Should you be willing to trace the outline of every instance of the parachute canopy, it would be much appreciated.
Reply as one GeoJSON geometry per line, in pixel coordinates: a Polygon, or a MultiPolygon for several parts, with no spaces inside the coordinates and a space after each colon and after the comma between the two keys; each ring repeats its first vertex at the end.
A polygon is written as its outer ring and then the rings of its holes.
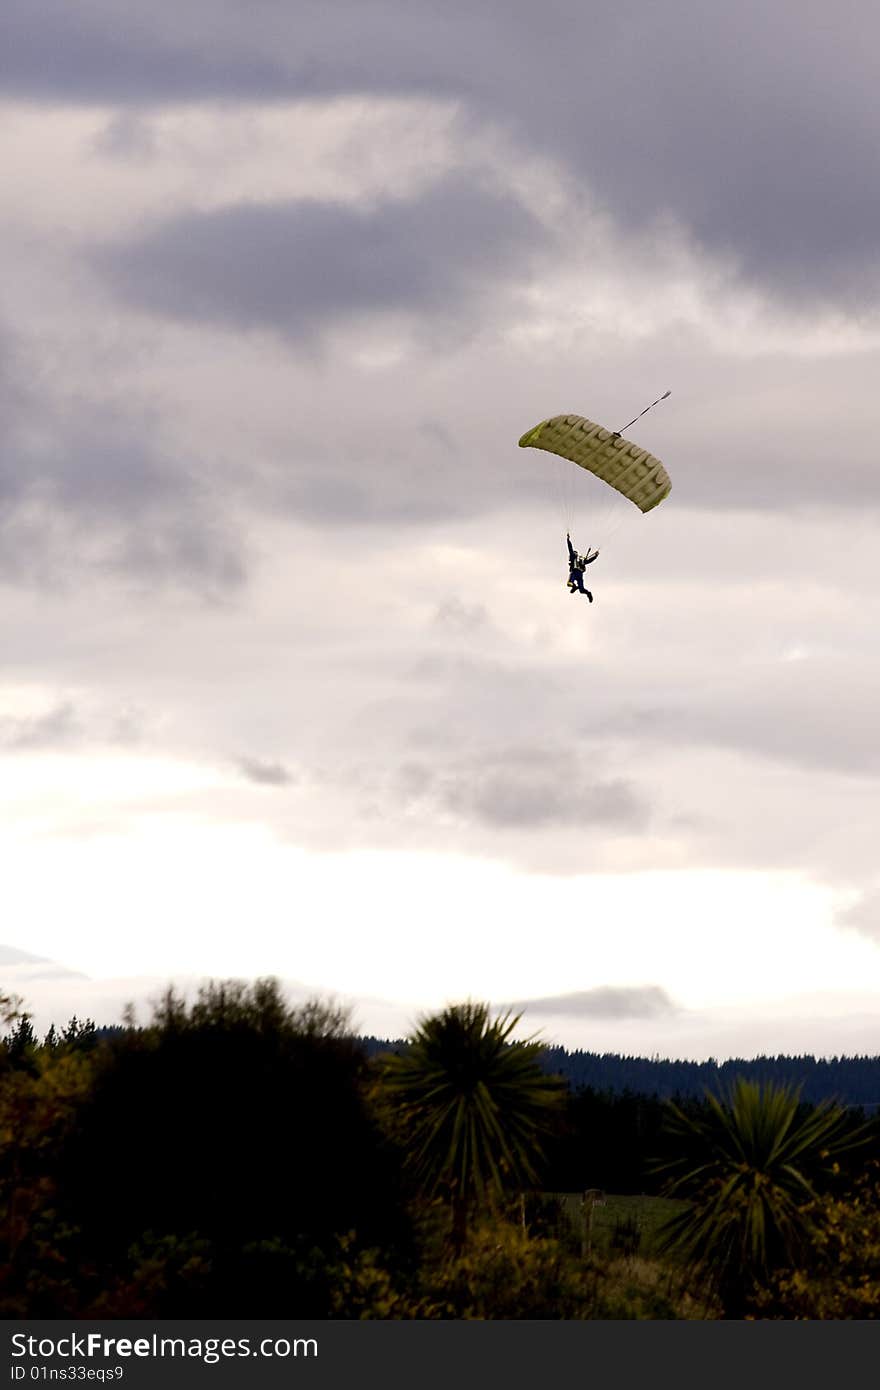
{"type": "Polygon", "coordinates": [[[663,464],[647,451],[583,417],[572,415],[560,415],[546,420],[523,435],[519,441],[519,447],[534,447],[546,450],[569,460],[595,475],[631,501],[644,513],[658,505],[670,493],[671,483],[663,464]]]}

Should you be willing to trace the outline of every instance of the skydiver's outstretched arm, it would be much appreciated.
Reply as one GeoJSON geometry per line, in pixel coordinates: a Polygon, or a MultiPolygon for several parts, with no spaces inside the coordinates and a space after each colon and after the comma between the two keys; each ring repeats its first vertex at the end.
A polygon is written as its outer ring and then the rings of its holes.
{"type": "Polygon", "coordinates": [[[567,545],[570,565],[574,565],[576,558],[576,550],[572,545],[569,532],[567,535],[567,545]]]}
{"type": "Polygon", "coordinates": [[[587,554],[585,558],[585,564],[591,563],[597,558],[599,553],[598,549],[590,553],[588,548],[587,554]]]}

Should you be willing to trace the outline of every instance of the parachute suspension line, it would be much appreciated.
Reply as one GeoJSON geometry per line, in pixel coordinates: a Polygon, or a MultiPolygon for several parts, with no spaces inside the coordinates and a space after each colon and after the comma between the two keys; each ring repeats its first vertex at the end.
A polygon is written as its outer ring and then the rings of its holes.
{"type": "Polygon", "coordinates": [[[567,507],[563,480],[554,458],[548,461],[548,491],[564,521],[567,514],[567,507]]]}
{"type": "MultiPolygon", "coordinates": [[[[598,479],[579,479],[576,469],[568,468],[566,475],[569,501],[567,512],[567,526],[578,549],[586,553],[589,548],[602,548],[626,518],[631,505],[620,493],[610,488],[596,486],[598,479]]],[[[566,468],[566,461],[560,460],[562,467],[566,468]]]]}
{"type": "Polygon", "coordinates": [[[604,539],[606,546],[617,533],[630,515],[629,511],[625,506],[615,507],[609,522],[604,539]]]}
{"type": "Polygon", "coordinates": [[[554,514],[561,518],[567,530],[571,529],[572,502],[569,484],[569,470],[564,470],[562,466],[563,461],[557,456],[550,455],[547,461],[546,484],[547,499],[554,514]]]}
{"type": "Polygon", "coordinates": [[[574,525],[574,499],[575,489],[572,469],[568,466],[567,462],[557,456],[552,458],[551,466],[557,495],[563,520],[567,531],[571,532],[574,525]]]}
{"type": "Polygon", "coordinates": [[[639,419],[651,409],[671,395],[671,390],[667,390],[666,392],[650,404],[635,417],[620,429],[614,432],[616,435],[620,435],[632,425],[636,423],[639,419]]]}
{"type": "Polygon", "coordinates": [[[588,527],[590,534],[584,540],[592,547],[605,547],[626,518],[629,508],[627,501],[621,494],[611,489],[607,489],[608,495],[587,514],[588,527]]]}

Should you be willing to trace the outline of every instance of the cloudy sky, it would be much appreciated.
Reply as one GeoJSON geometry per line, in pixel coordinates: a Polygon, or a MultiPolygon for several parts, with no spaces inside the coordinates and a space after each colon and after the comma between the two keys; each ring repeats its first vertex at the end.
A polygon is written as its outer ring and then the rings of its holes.
{"type": "Polygon", "coordinates": [[[880,1052],[878,524],[880,520],[880,142],[877,137],[880,18],[872,1],[752,0],[709,8],[700,0],[512,0],[474,5],[452,0],[161,0],[123,15],[114,0],[8,0],[0,12],[0,227],[5,254],[0,325],[0,845],[4,893],[0,977],[45,1023],[75,1010],[108,1020],[167,981],[275,973],[293,990],[352,1000],[360,1028],[401,1033],[420,1012],[466,996],[526,1007],[526,1024],[565,1045],[699,1057],[770,1050],[880,1052]],[[668,466],[673,493],[647,517],[516,440],[545,416],[576,411],[616,429],[666,389],[673,393],[630,433],[668,466]],[[591,605],[565,591],[565,527],[580,547],[599,545],[591,605]]]}

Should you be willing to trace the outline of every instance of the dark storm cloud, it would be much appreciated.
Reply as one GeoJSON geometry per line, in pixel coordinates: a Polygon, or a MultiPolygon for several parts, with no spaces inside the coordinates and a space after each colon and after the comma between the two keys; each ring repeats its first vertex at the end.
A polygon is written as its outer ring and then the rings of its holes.
{"type": "Polygon", "coordinates": [[[287,786],[294,780],[291,774],[282,764],[254,759],[241,759],[238,764],[239,770],[246,779],[259,785],[274,786],[287,786]]]}
{"type": "Polygon", "coordinates": [[[511,278],[519,285],[536,247],[545,240],[537,223],[514,199],[454,176],[443,180],[412,201],[386,200],[367,210],[303,199],[280,204],[241,204],[209,212],[185,214],[144,234],[139,240],[97,252],[94,259],[126,301],[164,315],[223,324],[236,329],[271,328],[295,339],[310,339],[335,322],[356,320],[368,314],[400,312],[425,316],[450,325],[462,317],[468,321],[489,293],[511,278]]]}
{"type": "MultiPolygon", "coordinates": [[[[221,30],[201,27],[197,23],[187,33],[174,24],[174,7],[158,5],[141,15],[127,14],[101,0],[80,0],[73,6],[66,0],[6,0],[0,12],[0,50],[5,54],[0,89],[13,96],[40,100],[146,102],[165,100],[187,101],[214,96],[270,97],[290,91],[290,66],[267,55],[243,51],[231,34],[225,44],[221,30]]],[[[221,3],[218,9],[236,9],[221,3]]],[[[197,4],[192,15],[197,22],[197,4]]]]}
{"type": "Polygon", "coordinates": [[[508,126],[525,145],[562,159],[583,187],[595,189],[625,227],[644,230],[656,216],[670,214],[711,250],[731,254],[749,277],[792,298],[845,302],[858,312],[876,306],[880,222],[880,146],[876,139],[876,81],[880,17],[870,0],[853,0],[832,10],[811,0],[744,0],[737,5],[707,7],[703,0],[594,0],[588,7],[558,0],[537,7],[529,0],[489,8],[426,0],[350,0],[330,6],[304,1],[290,11],[275,3],[192,3],[185,12],[160,1],[128,25],[108,0],[87,0],[74,8],[58,0],[13,0],[4,7],[0,31],[5,91],[29,97],[134,102],[215,98],[274,99],[350,94],[419,95],[458,100],[470,114],[508,126]]]}
{"type": "Polygon", "coordinates": [[[516,1011],[533,1012],[544,1016],[583,1019],[627,1019],[672,1017],[681,1011],[663,989],[657,986],[627,987],[606,986],[559,995],[517,1001],[505,1006],[516,1011]]]}

